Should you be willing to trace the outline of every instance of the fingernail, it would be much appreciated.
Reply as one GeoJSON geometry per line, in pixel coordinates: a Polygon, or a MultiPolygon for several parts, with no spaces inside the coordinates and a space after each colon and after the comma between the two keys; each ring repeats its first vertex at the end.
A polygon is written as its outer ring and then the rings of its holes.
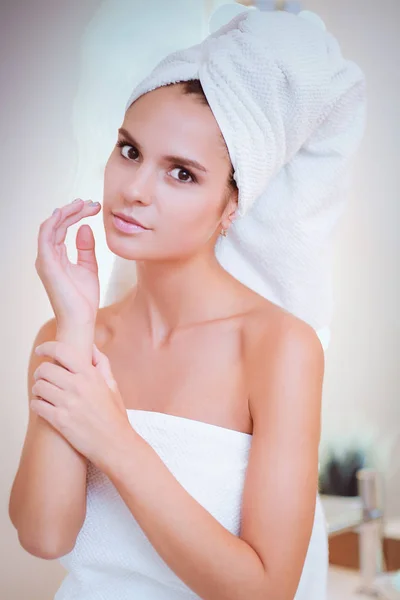
{"type": "Polygon", "coordinates": [[[54,209],[54,210],[52,214],[55,215],[58,211],[59,213],[59,208],[58,208],[54,209]]]}
{"type": "Polygon", "coordinates": [[[94,202],[92,201],[88,203],[88,206],[94,207],[95,206],[100,206],[100,203],[98,202],[94,202]]]}
{"type": "Polygon", "coordinates": [[[75,199],[75,200],[71,202],[71,204],[81,202],[81,200],[82,199],[79,198],[75,199]]]}

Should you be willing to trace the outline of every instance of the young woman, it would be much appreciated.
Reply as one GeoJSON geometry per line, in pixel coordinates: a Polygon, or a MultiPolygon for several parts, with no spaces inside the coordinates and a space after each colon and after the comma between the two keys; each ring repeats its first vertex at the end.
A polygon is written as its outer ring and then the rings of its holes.
{"type": "Polygon", "coordinates": [[[240,186],[236,185],[230,152],[199,80],[165,83],[137,97],[127,110],[105,170],[103,206],[78,200],[54,212],[40,227],[36,267],[50,299],[56,317],[44,325],[36,337],[29,367],[29,426],[10,501],[10,516],[25,550],[39,557],[60,560],[69,571],[56,595],[56,600],[145,599],[169,600],[181,598],[225,599],[324,600],[328,559],[326,526],[318,493],[318,459],[324,355],[318,336],[309,324],[237,281],[215,258],[217,237],[227,233],[238,213],[240,186]],[[69,263],[64,243],[67,229],[81,219],[98,213],[101,207],[108,246],[115,255],[137,262],[137,283],[122,300],[99,310],[99,286],[92,228],[85,224],[77,231],[77,265],[69,263]]]}

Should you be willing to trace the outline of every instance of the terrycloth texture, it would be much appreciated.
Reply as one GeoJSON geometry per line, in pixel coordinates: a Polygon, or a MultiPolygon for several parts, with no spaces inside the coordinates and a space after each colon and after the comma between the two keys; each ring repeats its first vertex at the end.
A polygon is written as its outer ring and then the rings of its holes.
{"type": "MultiPolygon", "coordinates": [[[[186,600],[198,598],[174,573],[155,550],[109,479],[89,462],[87,506],[86,517],[73,551],[59,559],[68,572],[53,600],[186,600]]],[[[240,531],[242,494],[252,439],[251,435],[189,419],[150,411],[128,410],[128,415],[133,427],[154,449],[181,485],[232,534],[239,535],[240,531]]],[[[328,562],[328,547],[326,521],[318,494],[314,523],[308,551],[295,600],[325,600],[328,562]]]]}
{"type": "Polygon", "coordinates": [[[333,231],[345,206],[345,187],[348,163],[358,146],[363,133],[365,116],[365,83],[363,73],[357,65],[343,58],[337,40],[313,19],[280,11],[266,12],[247,9],[197,45],[170,54],[134,89],[126,105],[126,110],[140,95],[165,84],[199,78],[226,142],[239,190],[239,218],[217,245],[216,254],[219,261],[230,273],[249,287],[307,322],[317,330],[329,327],[333,306],[330,262],[333,231]]]}

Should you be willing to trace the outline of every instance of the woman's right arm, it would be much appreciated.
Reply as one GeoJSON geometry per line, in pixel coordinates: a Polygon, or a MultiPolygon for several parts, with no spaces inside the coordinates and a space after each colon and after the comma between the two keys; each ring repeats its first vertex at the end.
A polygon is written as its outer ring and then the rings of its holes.
{"type": "MultiPolygon", "coordinates": [[[[21,546],[30,553],[41,558],[53,559],[68,553],[74,546],[85,517],[86,507],[86,485],[87,459],[76,451],[60,433],[35,412],[29,410],[28,428],[17,473],[13,483],[9,503],[9,517],[17,530],[21,546]]],[[[97,214],[100,207],[78,199],[58,210],[41,224],[38,237],[38,252],[35,264],[39,276],[47,293],[56,317],[43,325],[35,338],[29,361],[28,376],[28,401],[33,397],[34,373],[42,361],[49,361],[49,357],[36,355],[34,349],[44,341],[59,340],[74,347],[83,360],[92,363],[96,318],[99,306],[99,291],[98,268],[95,252],[95,241],[90,225],[81,225],[76,234],[77,264],[71,263],[68,257],[65,241],[68,228],[83,218],[97,214]]]]}
{"type": "MultiPolygon", "coordinates": [[[[40,416],[29,409],[29,419],[27,432],[17,473],[12,487],[9,504],[9,516],[18,533],[19,542],[25,550],[38,557],[46,559],[55,559],[71,551],[84,521],[86,510],[86,479],[87,463],[86,458],[76,451],[59,432],[40,416]]],[[[37,345],[49,340],[58,340],[72,345],[91,361],[94,334],[93,329],[79,327],[60,330],[55,319],[51,319],[41,327],[34,341],[29,363],[28,376],[28,399],[33,396],[31,389],[35,381],[32,374],[43,360],[49,361],[48,357],[38,356],[33,352],[37,345]]]]}

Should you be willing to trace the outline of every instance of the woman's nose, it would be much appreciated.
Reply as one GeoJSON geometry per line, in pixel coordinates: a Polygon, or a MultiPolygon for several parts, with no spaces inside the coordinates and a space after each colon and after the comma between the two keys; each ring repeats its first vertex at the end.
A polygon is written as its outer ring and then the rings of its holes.
{"type": "Polygon", "coordinates": [[[129,175],[124,187],[123,192],[124,197],[128,202],[135,203],[139,202],[142,204],[151,204],[152,200],[154,185],[154,174],[148,167],[147,169],[141,164],[134,173],[129,175]]]}

